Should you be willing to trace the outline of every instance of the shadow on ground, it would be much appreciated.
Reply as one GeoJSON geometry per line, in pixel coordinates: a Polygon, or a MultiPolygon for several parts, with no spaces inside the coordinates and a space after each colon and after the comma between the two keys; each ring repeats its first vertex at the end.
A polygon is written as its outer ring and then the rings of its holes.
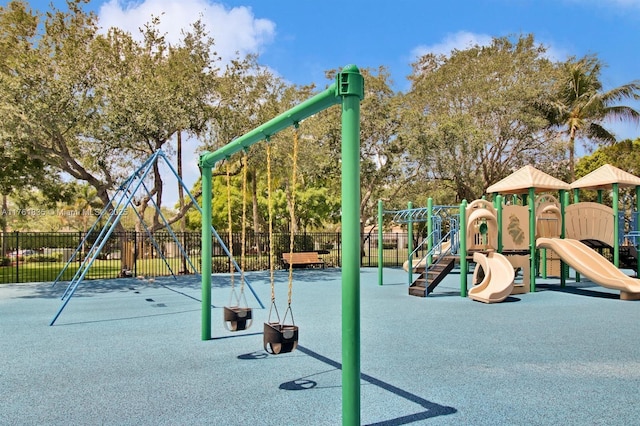
{"type": "MultiPolygon", "coordinates": [[[[415,403],[425,409],[424,411],[383,421],[369,424],[379,426],[391,426],[408,424],[429,419],[434,417],[453,414],[457,412],[455,408],[434,403],[412,393],[381,380],[366,374],[361,374],[361,379],[372,385],[380,388],[408,401],[415,403]]],[[[289,390],[309,390],[317,387],[317,382],[309,379],[310,375],[304,377],[298,378],[280,385],[280,389],[289,390]]],[[[329,372],[342,369],[342,364],[307,348],[302,346],[298,346],[297,350],[333,368],[325,372],[329,372]]]]}

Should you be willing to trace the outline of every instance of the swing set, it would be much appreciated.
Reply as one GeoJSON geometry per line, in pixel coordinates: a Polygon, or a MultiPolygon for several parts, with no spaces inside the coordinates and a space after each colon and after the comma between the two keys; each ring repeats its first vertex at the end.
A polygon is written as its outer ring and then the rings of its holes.
{"type": "MultiPolygon", "coordinates": [[[[275,262],[274,245],[269,244],[271,301],[268,319],[264,325],[263,340],[264,350],[272,354],[278,354],[291,352],[296,349],[298,340],[298,328],[295,324],[292,308],[293,270],[293,264],[289,264],[288,285],[288,305],[282,320],[277,309],[275,293],[275,262]],[[291,323],[286,323],[288,317],[291,323]]],[[[230,274],[231,292],[229,305],[224,307],[223,316],[225,328],[230,331],[239,331],[248,329],[252,324],[253,320],[252,309],[248,306],[244,292],[244,277],[246,253],[246,217],[247,201],[246,197],[247,183],[247,157],[245,151],[242,171],[242,202],[241,265],[240,269],[241,279],[240,289],[236,293],[235,278],[235,269],[230,262],[230,274]]],[[[267,162],[267,177],[269,241],[273,241],[273,189],[271,167],[271,144],[267,144],[266,152],[267,162]]],[[[233,259],[233,239],[231,197],[231,167],[230,162],[226,160],[226,185],[229,252],[229,256],[233,259]]],[[[296,123],[293,141],[292,172],[291,182],[292,190],[292,209],[295,213],[295,195],[297,179],[297,164],[299,140],[298,126],[296,123]]],[[[294,233],[291,231],[289,245],[290,254],[294,249],[294,233]]]]}
{"type": "MultiPolygon", "coordinates": [[[[337,104],[342,104],[342,151],[341,155],[342,193],[342,362],[343,425],[360,425],[360,205],[360,103],[364,96],[364,79],[356,65],[349,65],[336,75],[336,79],[327,89],[276,117],[215,151],[203,153],[200,157],[199,164],[202,171],[202,310],[201,340],[211,340],[211,273],[212,235],[211,231],[212,203],[212,170],[220,160],[228,160],[233,155],[261,141],[268,141],[275,134],[291,126],[297,127],[302,120],[337,104]]],[[[291,306],[292,271],[290,268],[288,307],[282,320],[277,311],[271,278],[272,300],[268,321],[264,325],[264,349],[273,354],[290,352],[296,348],[299,330],[294,324],[291,306]],[[275,313],[275,321],[270,317],[275,313]],[[288,316],[292,320],[287,323],[288,316]]],[[[275,263],[272,246],[270,252],[271,264],[275,263]]],[[[292,174],[293,187],[295,187],[295,165],[292,174]]],[[[293,232],[290,241],[290,250],[293,251],[293,232]]],[[[270,172],[268,172],[269,193],[271,184],[270,172]]],[[[272,220],[270,220],[270,238],[272,233],[272,220]]],[[[270,157],[269,144],[267,142],[267,152],[270,157]]],[[[236,308],[241,302],[236,298],[236,308]]]]}

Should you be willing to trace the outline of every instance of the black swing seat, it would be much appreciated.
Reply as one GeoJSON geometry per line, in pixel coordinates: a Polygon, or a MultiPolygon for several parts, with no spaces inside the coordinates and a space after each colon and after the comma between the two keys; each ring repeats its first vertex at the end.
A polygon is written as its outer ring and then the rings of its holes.
{"type": "Polygon", "coordinates": [[[299,330],[297,326],[293,325],[285,325],[278,323],[264,323],[263,343],[264,343],[264,350],[271,354],[275,354],[288,353],[293,351],[297,348],[298,340],[298,334],[299,330]]]}
{"type": "Polygon", "coordinates": [[[251,326],[252,322],[252,312],[251,308],[234,306],[230,307],[224,306],[224,319],[225,327],[230,331],[239,331],[247,329],[251,326]]]}

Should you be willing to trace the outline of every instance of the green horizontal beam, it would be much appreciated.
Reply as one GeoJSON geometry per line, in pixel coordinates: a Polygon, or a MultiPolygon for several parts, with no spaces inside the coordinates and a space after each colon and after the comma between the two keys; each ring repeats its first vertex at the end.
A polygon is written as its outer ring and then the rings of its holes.
{"type": "Polygon", "coordinates": [[[309,117],[331,106],[342,102],[342,97],[338,92],[338,83],[334,82],[324,91],[301,103],[224,146],[214,152],[206,152],[201,155],[199,163],[201,168],[213,168],[218,161],[228,158],[234,154],[260,141],[265,140],[276,133],[296,124],[309,117]]]}

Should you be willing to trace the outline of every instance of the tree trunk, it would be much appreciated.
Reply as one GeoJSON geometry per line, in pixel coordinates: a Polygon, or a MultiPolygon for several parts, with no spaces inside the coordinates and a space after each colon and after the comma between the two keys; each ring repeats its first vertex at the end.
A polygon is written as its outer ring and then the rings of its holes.
{"type": "Polygon", "coordinates": [[[7,225],[7,221],[8,207],[7,196],[4,194],[2,194],[2,213],[1,217],[2,237],[2,251],[1,255],[4,256],[7,252],[7,243],[6,239],[7,225]]]}
{"type": "Polygon", "coordinates": [[[569,151],[569,174],[570,180],[572,183],[575,179],[574,161],[575,149],[575,128],[572,128],[570,132],[569,151]]]}
{"type": "MultiPolygon", "coordinates": [[[[181,212],[184,207],[184,190],[182,180],[183,173],[182,166],[182,140],[181,131],[177,131],[177,164],[178,184],[178,188],[179,206],[181,212]]],[[[182,245],[185,250],[187,250],[186,245],[186,217],[182,216],[180,220],[180,232],[182,236],[182,245]]],[[[182,258],[182,270],[178,272],[185,274],[188,272],[187,263],[187,259],[185,256],[181,256],[182,258]]]]}
{"type": "Polygon", "coordinates": [[[154,191],[156,199],[155,202],[155,208],[152,225],[152,233],[164,227],[164,224],[160,224],[160,209],[162,205],[162,201],[163,183],[157,160],[153,165],[154,181],[154,191]]]}
{"type": "Polygon", "coordinates": [[[256,249],[256,254],[261,257],[262,249],[261,244],[257,240],[256,235],[260,232],[264,232],[264,228],[262,227],[262,223],[259,216],[258,204],[257,185],[257,170],[253,169],[250,174],[251,180],[252,209],[253,222],[254,234],[254,242],[256,249]]]}

